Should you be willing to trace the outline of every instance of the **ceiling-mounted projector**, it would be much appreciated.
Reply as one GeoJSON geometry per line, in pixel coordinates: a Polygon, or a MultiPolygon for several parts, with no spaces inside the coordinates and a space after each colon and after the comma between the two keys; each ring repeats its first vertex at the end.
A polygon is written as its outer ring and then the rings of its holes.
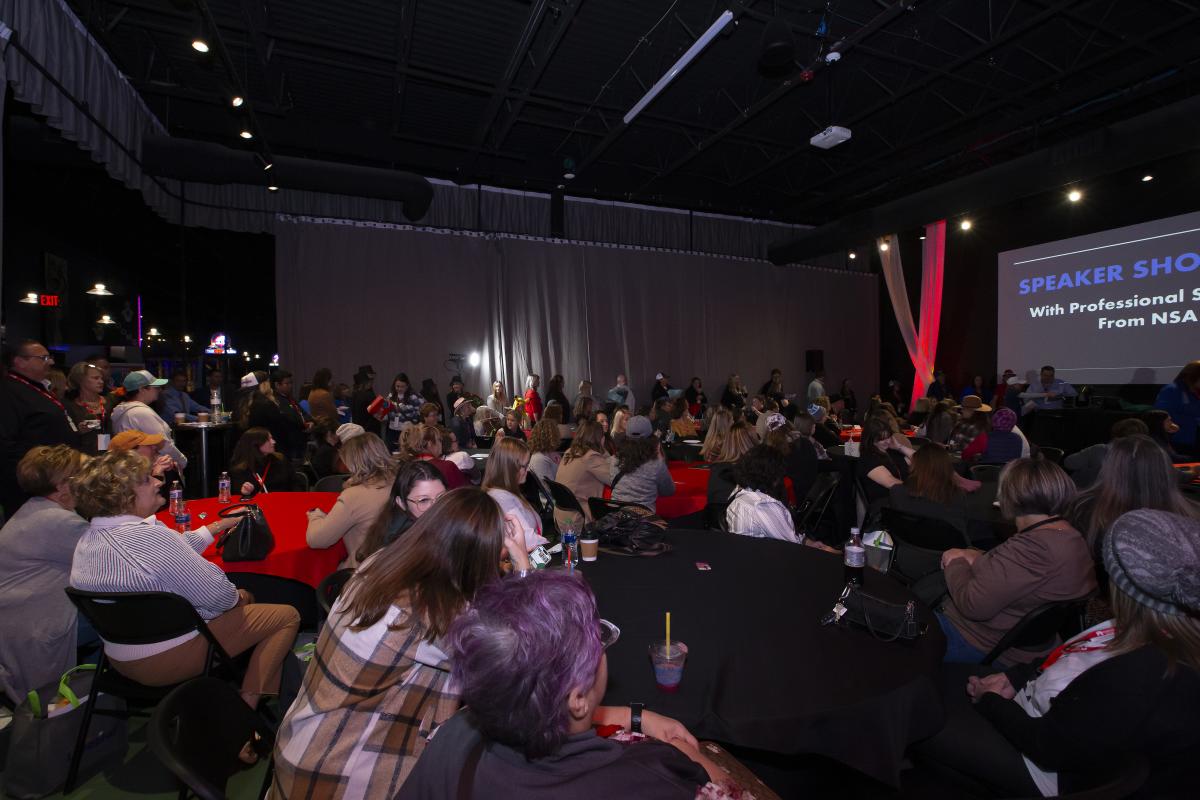
{"type": "Polygon", "coordinates": [[[851,135],[850,129],[840,126],[830,126],[811,137],[810,144],[821,149],[829,149],[850,139],[851,135]]]}

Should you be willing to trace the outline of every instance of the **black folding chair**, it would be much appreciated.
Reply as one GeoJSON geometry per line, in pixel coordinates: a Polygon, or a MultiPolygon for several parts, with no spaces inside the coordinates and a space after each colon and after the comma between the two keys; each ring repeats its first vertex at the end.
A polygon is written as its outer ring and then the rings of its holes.
{"type": "Polygon", "coordinates": [[[797,532],[807,535],[818,529],[826,511],[840,483],[841,474],[834,472],[824,472],[819,474],[794,514],[795,525],[797,532]]]}
{"type": "Polygon", "coordinates": [[[982,464],[970,467],[970,474],[973,479],[985,482],[992,482],[997,481],[1002,470],[1002,466],[994,464],[982,464]]]}
{"type": "Polygon", "coordinates": [[[1042,457],[1055,463],[1061,466],[1064,458],[1064,450],[1054,447],[1040,447],[1038,452],[1040,453],[1042,457]]]}
{"type": "MultiPolygon", "coordinates": [[[[187,788],[204,800],[225,800],[228,780],[246,767],[238,757],[244,745],[257,735],[253,750],[262,757],[270,757],[273,747],[274,734],[266,722],[244,702],[236,689],[210,676],[190,680],[175,687],[158,704],[147,725],[148,746],[155,756],[187,787],[180,792],[180,798],[187,798],[187,788]]],[[[264,795],[272,776],[272,768],[268,763],[260,796],[264,795]]]]}
{"type": "MultiPolygon", "coordinates": [[[[189,601],[175,594],[162,592],[95,593],[68,588],[64,592],[105,642],[127,645],[142,645],[162,642],[196,631],[207,640],[208,646],[202,674],[207,676],[218,663],[240,681],[242,672],[215,637],[189,601]]],[[[122,698],[132,705],[154,705],[174,687],[151,687],[126,678],[115,670],[102,650],[93,681],[84,709],[64,788],[64,795],[73,790],[84,749],[91,718],[94,713],[129,716],[129,712],[110,712],[97,708],[94,700],[102,692],[122,698]]]]}
{"type": "Polygon", "coordinates": [[[1053,648],[1058,638],[1068,638],[1083,630],[1083,619],[1088,597],[1077,599],[1044,604],[1030,611],[1011,629],[1001,639],[984,658],[981,664],[990,665],[1005,652],[1013,647],[1038,652],[1047,651],[1053,648]]]}
{"type": "Polygon", "coordinates": [[[636,503],[615,501],[599,497],[591,497],[587,499],[593,520],[598,520],[610,513],[626,508],[632,508],[639,509],[644,512],[646,508],[636,503]]]}
{"type": "Polygon", "coordinates": [[[321,613],[319,617],[317,629],[320,630],[329,614],[333,605],[336,601],[348,581],[355,573],[354,568],[345,568],[336,571],[322,580],[315,589],[316,595],[316,601],[321,613]]]}
{"type": "Polygon", "coordinates": [[[892,537],[894,549],[892,565],[888,575],[894,575],[903,583],[911,585],[923,577],[939,570],[941,554],[951,548],[970,548],[970,542],[965,533],[944,520],[911,513],[885,506],[881,511],[882,526],[892,537]]]}
{"type": "Polygon", "coordinates": [[[550,493],[556,507],[563,511],[574,512],[586,517],[584,509],[578,499],[570,489],[561,483],[547,479],[543,480],[550,493]]]}
{"type": "Polygon", "coordinates": [[[318,480],[312,490],[316,492],[342,492],[345,481],[349,476],[349,474],[336,474],[326,476],[318,480]]]}

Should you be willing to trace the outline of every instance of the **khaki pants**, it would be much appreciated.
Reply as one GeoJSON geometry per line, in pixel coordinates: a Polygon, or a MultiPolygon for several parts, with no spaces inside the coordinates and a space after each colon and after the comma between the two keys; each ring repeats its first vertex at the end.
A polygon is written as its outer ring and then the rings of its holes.
{"type": "MultiPolygon", "coordinates": [[[[278,694],[283,659],[290,651],[298,630],[300,618],[296,609],[288,605],[264,604],[250,604],[236,607],[207,623],[210,630],[229,655],[233,657],[253,648],[242,685],[242,695],[278,694]]],[[[162,653],[147,658],[124,662],[112,661],[113,667],[127,678],[149,686],[166,686],[202,675],[209,642],[200,634],[193,639],[162,653]]]]}

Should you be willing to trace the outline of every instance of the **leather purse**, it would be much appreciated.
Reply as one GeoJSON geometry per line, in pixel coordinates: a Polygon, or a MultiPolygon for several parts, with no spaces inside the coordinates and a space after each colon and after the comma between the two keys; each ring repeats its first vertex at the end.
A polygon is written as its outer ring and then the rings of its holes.
{"type": "Polygon", "coordinates": [[[904,604],[892,603],[868,594],[852,584],[847,584],[833,610],[821,620],[821,624],[852,624],[865,629],[875,638],[882,641],[915,640],[925,633],[917,618],[915,601],[911,600],[904,604]]]}
{"type": "Polygon", "coordinates": [[[263,560],[274,549],[275,539],[261,509],[255,504],[236,504],[218,511],[218,517],[225,518],[243,510],[245,512],[234,527],[227,530],[215,544],[224,562],[253,561],[263,560]]]}

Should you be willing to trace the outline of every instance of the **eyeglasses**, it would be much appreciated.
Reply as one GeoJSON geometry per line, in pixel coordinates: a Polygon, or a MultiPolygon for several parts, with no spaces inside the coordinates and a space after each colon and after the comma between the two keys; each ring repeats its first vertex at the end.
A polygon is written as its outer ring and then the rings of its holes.
{"type": "Polygon", "coordinates": [[[24,355],[20,356],[21,358],[32,359],[39,359],[46,363],[53,363],[54,359],[53,354],[43,354],[39,355],[24,355]]]}
{"type": "Polygon", "coordinates": [[[618,641],[621,632],[619,627],[601,617],[598,621],[602,649],[607,649],[618,641]]]}
{"type": "Polygon", "coordinates": [[[427,508],[436,501],[439,497],[426,497],[414,499],[409,497],[405,500],[410,507],[419,508],[427,508]]]}

